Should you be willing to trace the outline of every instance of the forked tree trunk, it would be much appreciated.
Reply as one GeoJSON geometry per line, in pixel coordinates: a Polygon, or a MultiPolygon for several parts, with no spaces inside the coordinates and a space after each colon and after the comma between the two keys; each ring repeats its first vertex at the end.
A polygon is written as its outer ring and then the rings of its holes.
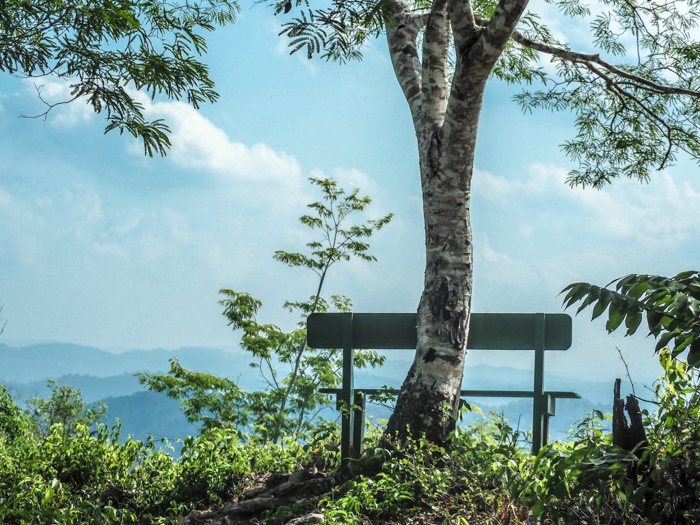
{"type": "Polygon", "coordinates": [[[426,265],[423,294],[418,309],[418,344],[414,361],[401,390],[396,407],[387,427],[389,437],[424,436],[434,442],[441,442],[456,423],[466,350],[472,290],[473,264],[472,236],[469,212],[472,175],[479,117],[487,78],[509,39],[528,0],[501,0],[491,21],[482,29],[476,25],[469,0],[434,0],[430,15],[417,15],[401,0],[394,0],[392,19],[387,31],[390,52],[397,78],[410,107],[419,147],[426,244],[426,265]],[[456,63],[452,86],[449,85],[448,54],[451,44],[454,37],[456,63]],[[422,57],[418,55],[416,44],[419,31],[424,27],[422,57]]]}

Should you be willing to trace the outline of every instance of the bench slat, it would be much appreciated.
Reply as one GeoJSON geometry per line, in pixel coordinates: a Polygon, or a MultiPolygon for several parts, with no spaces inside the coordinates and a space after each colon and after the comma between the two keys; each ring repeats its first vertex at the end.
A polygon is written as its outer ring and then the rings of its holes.
{"type": "MultiPolygon", "coordinates": [[[[461,397],[491,397],[534,398],[536,393],[533,391],[507,391],[485,390],[462,390],[460,393],[461,397]]],[[[371,395],[379,393],[387,393],[398,394],[400,389],[384,388],[369,388],[355,387],[354,391],[371,395]]],[[[559,399],[581,399],[581,395],[575,392],[557,391],[545,391],[544,394],[559,399]]],[[[334,394],[338,395],[342,393],[342,389],[324,388],[318,391],[324,394],[334,394]]]]}
{"type": "MultiPolygon", "coordinates": [[[[418,316],[414,313],[356,313],[352,314],[334,313],[310,314],[307,323],[308,345],[312,348],[340,348],[344,347],[343,334],[344,321],[348,315],[353,315],[353,334],[352,347],[367,349],[415,349],[417,341],[416,320],[418,316]]],[[[534,350],[536,314],[490,313],[472,313],[470,320],[470,327],[467,347],[471,349],[488,350],[534,350]]],[[[572,320],[568,314],[545,314],[545,350],[565,350],[571,347],[572,320]]]]}

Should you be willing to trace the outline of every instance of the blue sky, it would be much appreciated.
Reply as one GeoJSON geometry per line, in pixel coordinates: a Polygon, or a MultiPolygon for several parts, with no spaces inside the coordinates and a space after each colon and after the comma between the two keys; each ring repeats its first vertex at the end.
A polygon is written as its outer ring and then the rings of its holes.
{"type": "MultiPolygon", "coordinates": [[[[0,299],[8,324],[1,341],[12,346],[45,341],[75,342],[111,350],[199,345],[235,348],[238,337],[228,329],[217,302],[220,287],[250,292],[264,301],[261,319],[290,328],[296,320],[280,308],[284,300],[305,298],[313,292],[314,277],[272,261],[275,249],[296,250],[310,238],[296,220],[317,196],[306,181],[309,176],[334,176],[344,187],[358,187],[374,199],[370,217],[393,212],[396,219],[371,241],[378,263],[351,262],[333,269],[326,292],[350,295],[359,311],[415,311],[421,291],[424,254],[416,146],[408,111],[393,74],[383,39],[371,42],[363,62],[342,66],[287,55],[276,21],[264,6],[244,7],[237,23],[211,36],[208,58],[221,100],[196,112],[180,102],[145,101],[150,117],[166,119],[173,131],[173,148],[167,159],[145,159],[140,144],[114,133],[103,137],[104,120],[80,103],[57,109],[46,121],[16,118],[42,111],[30,82],[0,77],[0,299]]],[[[481,312],[561,312],[560,290],[578,279],[603,284],[628,272],[670,274],[697,267],[700,226],[700,180],[697,167],[686,160],[654,177],[648,186],[624,179],[601,191],[568,188],[563,181],[571,165],[557,146],[573,133],[570,114],[522,114],[511,98],[518,89],[493,82],[489,84],[480,129],[473,198],[476,269],[473,308],[481,312]]],[[[548,367],[561,375],[612,378],[625,373],[614,347],[622,349],[638,381],[658,375],[650,339],[605,335],[601,322],[590,323],[585,313],[575,319],[573,350],[548,357],[548,367]]],[[[529,366],[530,356],[471,354],[471,363],[504,361],[515,366],[529,366]]],[[[59,97],[66,87],[47,80],[44,92],[59,97]]],[[[555,31],[566,25],[548,10],[555,31]]],[[[584,43],[581,31],[573,31],[573,43],[584,43]]]]}

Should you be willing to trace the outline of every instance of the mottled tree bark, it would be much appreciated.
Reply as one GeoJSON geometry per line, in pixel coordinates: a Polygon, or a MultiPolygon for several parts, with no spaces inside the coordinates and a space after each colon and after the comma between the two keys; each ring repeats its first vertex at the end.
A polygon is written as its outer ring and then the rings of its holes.
{"type": "Polygon", "coordinates": [[[387,430],[390,435],[398,434],[400,438],[424,435],[432,441],[441,442],[456,423],[466,350],[472,290],[473,258],[470,212],[470,193],[478,125],[487,78],[509,39],[528,0],[501,0],[491,20],[482,27],[476,25],[469,0],[435,0],[430,13],[417,15],[401,0],[394,0],[392,18],[387,31],[390,53],[397,78],[411,110],[419,149],[426,243],[426,266],[423,292],[418,309],[418,344],[413,364],[404,383],[387,430]],[[453,81],[449,84],[448,55],[453,44],[456,60],[453,81]],[[424,28],[422,54],[417,51],[417,36],[424,28]]]}

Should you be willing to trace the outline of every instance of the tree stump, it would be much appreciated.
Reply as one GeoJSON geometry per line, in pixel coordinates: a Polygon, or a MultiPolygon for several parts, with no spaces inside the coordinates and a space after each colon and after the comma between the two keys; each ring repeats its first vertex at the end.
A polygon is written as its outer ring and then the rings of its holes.
{"type": "Polygon", "coordinates": [[[612,443],[630,452],[634,450],[638,457],[643,450],[647,448],[648,444],[646,435],[642,420],[642,416],[638,401],[634,395],[628,395],[625,403],[620,396],[620,391],[621,379],[617,378],[615,381],[614,392],[613,417],[612,428],[613,436],[612,443]],[[625,409],[629,417],[629,424],[625,415],[625,409]]]}

